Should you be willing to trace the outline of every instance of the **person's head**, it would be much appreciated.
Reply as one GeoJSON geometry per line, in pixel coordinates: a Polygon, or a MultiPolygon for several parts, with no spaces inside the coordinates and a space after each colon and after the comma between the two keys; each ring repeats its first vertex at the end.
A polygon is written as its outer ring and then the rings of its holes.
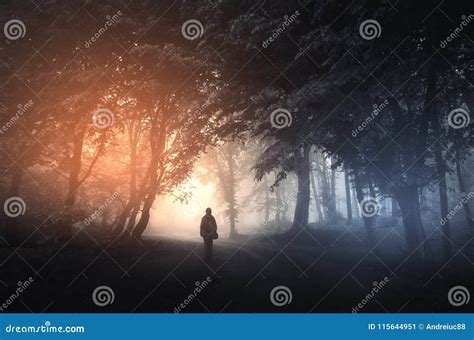
{"type": "Polygon", "coordinates": [[[207,208],[206,210],[206,214],[209,215],[211,215],[212,211],[211,208],[207,208]]]}

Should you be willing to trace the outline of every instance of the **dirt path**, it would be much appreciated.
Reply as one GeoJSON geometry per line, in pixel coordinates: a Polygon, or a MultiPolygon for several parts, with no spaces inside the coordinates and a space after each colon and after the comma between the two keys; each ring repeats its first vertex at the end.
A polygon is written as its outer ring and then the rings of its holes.
{"type": "Polygon", "coordinates": [[[107,248],[107,244],[98,244],[84,237],[61,250],[42,247],[22,248],[13,253],[4,248],[0,252],[3,259],[8,259],[0,268],[0,294],[6,298],[16,290],[18,280],[23,282],[31,276],[34,280],[30,287],[8,308],[7,312],[174,312],[207,277],[212,281],[186,304],[182,312],[349,312],[373,289],[373,284],[389,278],[389,283],[363,308],[363,312],[432,312],[439,311],[454,312],[469,311],[469,306],[454,308],[447,303],[446,294],[452,285],[464,285],[472,290],[472,264],[460,255],[444,268],[434,267],[429,270],[398,268],[399,259],[371,253],[355,239],[348,238],[339,232],[330,237],[323,233],[294,239],[285,237],[247,236],[235,241],[219,240],[215,243],[214,260],[209,266],[203,261],[202,242],[197,239],[184,241],[153,237],[145,238],[143,246],[131,249],[120,247],[107,248]],[[98,286],[109,286],[114,295],[114,302],[103,307],[97,306],[92,299],[92,293],[98,286]],[[270,293],[276,286],[285,286],[290,293],[291,303],[275,307],[270,298],[270,293]],[[457,273],[465,273],[461,278],[457,273]]]}

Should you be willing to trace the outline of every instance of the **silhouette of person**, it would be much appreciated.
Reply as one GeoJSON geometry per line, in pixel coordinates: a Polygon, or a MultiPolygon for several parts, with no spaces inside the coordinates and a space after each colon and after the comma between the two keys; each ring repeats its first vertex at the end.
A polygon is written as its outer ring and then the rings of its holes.
{"type": "Polygon", "coordinates": [[[210,262],[212,259],[212,252],[213,240],[218,238],[217,229],[217,224],[212,212],[211,208],[207,208],[206,213],[202,218],[200,226],[200,234],[204,241],[204,255],[206,262],[210,262]]]}

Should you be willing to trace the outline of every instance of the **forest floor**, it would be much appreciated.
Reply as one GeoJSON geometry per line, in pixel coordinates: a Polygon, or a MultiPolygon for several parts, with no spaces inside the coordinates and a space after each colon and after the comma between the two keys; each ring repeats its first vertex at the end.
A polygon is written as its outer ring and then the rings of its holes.
{"type": "Polygon", "coordinates": [[[385,224],[377,228],[377,245],[372,252],[364,244],[363,227],[359,221],[349,228],[344,226],[308,228],[297,234],[269,234],[264,228],[252,235],[243,235],[237,240],[220,239],[215,241],[213,262],[209,265],[203,261],[203,246],[201,241],[184,241],[150,236],[144,237],[143,242],[132,247],[114,245],[93,239],[88,232],[78,231],[69,243],[53,246],[42,243],[32,242],[19,247],[0,247],[0,298],[6,301],[19,285],[31,276],[34,281],[3,311],[10,312],[164,312],[173,313],[182,303],[181,312],[350,312],[374,289],[374,283],[381,282],[386,276],[388,282],[360,308],[359,312],[473,312],[473,302],[457,307],[450,305],[446,296],[453,286],[464,286],[474,293],[474,242],[471,234],[460,235],[458,241],[454,240],[452,257],[446,261],[438,256],[442,237],[438,230],[428,231],[429,241],[437,260],[415,265],[404,249],[403,231],[399,225],[385,224]],[[91,297],[97,286],[109,286],[114,292],[114,303],[102,307],[95,305],[91,297]],[[291,292],[291,302],[281,307],[271,303],[270,293],[275,286],[287,286],[291,292]],[[197,282],[201,283],[208,278],[211,282],[189,302],[188,296],[193,293],[197,282]]]}

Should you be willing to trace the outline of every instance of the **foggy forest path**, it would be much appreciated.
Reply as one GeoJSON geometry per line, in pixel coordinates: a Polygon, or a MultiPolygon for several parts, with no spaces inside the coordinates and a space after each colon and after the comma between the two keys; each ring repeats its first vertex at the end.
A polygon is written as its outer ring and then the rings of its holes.
{"type": "Polygon", "coordinates": [[[34,281],[8,308],[8,312],[135,312],[216,312],[352,312],[383,279],[389,283],[359,309],[363,312],[472,312],[472,303],[457,307],[448,301],[451,289],[474,292],[474,86],[472,30],[459,31],[474,19],[465,1],[415,2],[401,1],[263,1],[80,1],[62,1],[2,1],[5,47],[0,49],[3,94],[0,100],[0,182],[3,211],[0,215],[0,292],[7,301],[25,281],[34,281]],[[213,263],[205,263],[199,225],[207,207],[213,207],[221,237],[215,241],[213,263]],[[113,299],[103,306],[93,299],[94,291],[104,286],[113,299]],[[278,286],[288,294],[288,303],[280,306],[270,296],[278,286]],[[229,232],[242,234],[232,241],[224,237],[229,232]],[[211,281],[193,297],[189,298],[204,281],[211,281]]]}
{"type": "MultiPolygon", "coordinates": [[[[379,239],[381,252],[369,252],[359,237],[356,227],[350,228],[335,228],[309,229],[297,234],[270,234],[260,231],[252,235],[243,235],[235,240],[220,238],[214,242],[214,258],[209,266],[203,259],[203,242],[199,240],[184,240],[145,235],[141,245],[131,247],[123,245],[110,246],[109,242],[95,242],[86,233],[81,233],[62,250],[35,246],[21,248],[10,257],[6,265],[0,268],[4,275],[22,270],[26,279],[30,275],[35,278],[34,285],[45,294],[24,294],[21,302],[11,306],[11,311],[53,312],[58,311],[81,312],[172,312],[194,292],[195,287],[209,278],[212,282],[191,300],[181,312],[350,312],[371,290],[376,283],[388,278],[390,289],[383,289],[364,307],[363,312],[433,311],[450,308],[445,300],[446,292],[452,282],[463,282],[468,288],[473,282],[468,260],[462,256],[440,270],[427,266],[426,272],[409,268],[400,256],[390,255],[390,250],[398,236],[396,229],[386,229],[379,239]],[[103,307],[96,306],[91,299],[92,291],[99,286],[109,286],[114,292],[114,303],[103,307]],[[270,292],[277,286],[287,287],[291,292],[291,303],[283,306],[274,306],[270,299],[270,292]]],[[[6,295],[17,283],[7,279],[1,289],[6,295]]]]}
{"type": "MultiPolygon", "coordinates": [[[[209,267],[202,259],[202,242],[192,242],[184,247],[192,250],[192,256],[179,265],[174,273],[185,285],[184,289],[192,286],[193,280],[187,281],[191,277],[201,282],[208,274],[214,281],[209,295],[203,294],[202,301],[188,311],[237,312],[242,311],[269,312],[294,311],[318,312],[331,311],[351,312],[352,306],[356,306],[371,290],[376,282],[380,282],[386,277],[390,279],[392,287],[376,297],[374,301],[365,307],[365,312],[402,312],[408,305],[413,310],[436,309],[442,306],[434,304],[444,302],[445,290],[450,284],[441,284],[438,279],[442,276],[452,276],[451,270],[464,264],[469,268],[469,263],[461,258],[459,263],[454,262],[441,273],[435,268],[424,273],[411,269],[405,261],[394,255],[383,256],[378,252],[369,252],[357,232],[357,228],[334,228],[313,230],[287,235],[277,235],[258,232],[251,235],[243,235],[236,240],[220,239],[214,242],[214,259],[209,267]],[[292,303],[281,307],[272,305],[269,296],[272,289],[277,286],[287,286],[292,292],[292,303]]],[[[393,247],[394,239],[399,237],[395,229],[387,229],[379,241],[380,250],[387,252],[393,247]]],[[[463,278],[469,286],[469,278],[463,278]]]]}

